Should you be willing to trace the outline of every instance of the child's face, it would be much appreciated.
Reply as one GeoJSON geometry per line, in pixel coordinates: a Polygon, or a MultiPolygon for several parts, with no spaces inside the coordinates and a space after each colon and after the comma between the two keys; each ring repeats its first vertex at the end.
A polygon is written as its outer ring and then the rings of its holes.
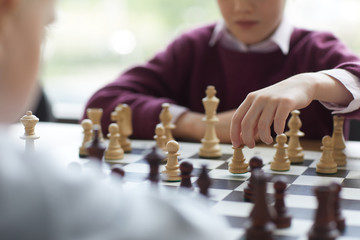
{"type": "Polygon", "coordinates": [[[275,30],[282,18],[286,0],[217,0],[219,7],[227,26],[228,30],[239,40],[248,45],[259,43],[269,37],[275,30]]]}
{"type": "Polygon", "coordinates": [[[40,56],[40,52],[45,30],[45,26],[53,21],[54,15],[54,0],[0,0],[0,3],[7,2],[10,4],[3,4],[4,8],[0,9],[0,113],[0,123],[7,122],[11,122],[17,119],[20,115],[24,113],[25,109],[30,107],[35,86],[40,56]]]}

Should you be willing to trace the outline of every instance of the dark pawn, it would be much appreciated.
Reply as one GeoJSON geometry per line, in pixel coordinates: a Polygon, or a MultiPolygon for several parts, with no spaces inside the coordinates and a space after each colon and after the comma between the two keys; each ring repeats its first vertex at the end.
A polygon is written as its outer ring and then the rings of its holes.
{"type": "Polygon", "coordinates": [[[330,186],[325,186],[315,187],[315,194],[317,198],[318,202],[318,206],[315,217],[315,221],[308,235],[308,240],[335,240],[339,235],[334,217],[334,208],[333,210],[334,202],[334,195],[330,186]]]}
{"type": "Polygon", "coordinates": [[[114,164],[116,165],[112,165],[111,168],[111,176],[120,176],[118,177],[123,178],[125,176],[125,172],[120,164],[114,164]]]}
{"type": "Polygon", "coordinates": [[[203,196],[209,197],[209,195],[208,190],[211,184],[211,180],[208,174],[207,169],[205,165],[203,165],[202,168],[201,172],[197,181],[197,184],[200,189],[200,194],[205,195],[203,196]]]}
{"type": "Polygon", "coordinates": [[[100,161],[102,161],[102,160],[106,147],[103,142],[99,140],[99,128],[98,130],[97,128],[93,130],[94,135],[93,139],[87,146],[88,155],[90,158],[94,158],[100,161]]]}
{"type": "Polygon", "coordinates": [[[337,229],[342,232],[345,230],[345,218],[342,216],[340,202],[341,201],[340,197],[340,193],[342,188],[340,184],[334,182],[334,183],[331,184],[331,188],[333,189],[334,193],[334,199],[335,197],[334,203],[335,219],[337,225],[337,229]]]}
{"type": "Polygon", "coordinates": [[[149,180],[150,181],[154,183],[158,183],[159,179],[159,166],[165,157],[165,155],[155,147],[152,147],[151,151],[145,155],[144,159],[147,161],[150,167],[150,170],[148,178],[149,180]]]}
{"type": "Polygon", "coordinates": [[[273,238],[272,234],[275,228],[275,226],[272,221],[273,217],[268,206],[266,198],[266,192],[267,176],[259,169],[254,169],[252,173],[252,181],[254,189],[254,195],[256,196],[254,199],[254,205],[252,210],[250,214],[250,223],[246,230],[246,240],[272,240],[273,238]]]}
{"type": "Polygon", "coordinates": [[[250,176],[248,185],[247,186],[244,190],[244,200],[248,202],[252,202],[252,198],[253,192],[251,180],[252,178],[252,171],[255,169],[260,169],[263,167],[263,163],[262,159],[256,156],[255,156],[251,158],[249,162],[249,168],[250,168],[249,172],[251,172],[251,176],[250,176]]]}
{"type": "Polygon", "coordinates": [[[193,170],[193,165],[190,163],[185,161],[180,164],[181,178],[181,183],[180,185],[181,187],[192,188],[191,178],[191,174],[193,170]]]}
{"type": "Polygon", "coordinates": [[[274,207],[275,209],[276,215],[274,219],[274,222],[277,228],[287,228],[291,226],[291,217],[288,213],[286,208],[284,199],[285,195],[285,190],[287,186],[286,182],[286,178],[284,176],[276,178],[276,181],[274,185],[275,193],[275,203],[274,207]]]}

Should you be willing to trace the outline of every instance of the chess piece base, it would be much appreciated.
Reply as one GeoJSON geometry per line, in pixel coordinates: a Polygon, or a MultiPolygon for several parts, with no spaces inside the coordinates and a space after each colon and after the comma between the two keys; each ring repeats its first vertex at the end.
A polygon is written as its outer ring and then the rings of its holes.
{"type": "Polygon", "coordinates": [[[303,163],[304,161],[304,154],[300,154],[296,156],[292,156],[288,155],[289,161],[290,159],[291,164],[296,164],[303,163]]]}
{"type": "Polygon", "coordinates": [[[324,168],[317,166],[316,168],[316,172],[322,174],[336,174],[337,172],[337,167],[331,168],[324,168]]]}
{"type": "Polygon", "coordinates": [[[163,179],[163,181],[170,182],[179,182],[181,181],[180,172],[179,170],[164,170],[162,173],[164,174],[163,179]]]}
{"type": "Polygon", "coordinates": [[[246,239],[273,240],[273,234],[272,234],[275,228],[273,223],[271,222],[260,228],[258,227],[257,229],[256,227],[252,228],[251,227],[246,230],[246,239]]]}
{"type": "Polygon", "coordinates": [[[113,149],[111,152],[107,151],[105,153],[104,159],[107,160],[119,160],[123,159],[124,155],[124,153],[122,149],[120,150],[113,151],[113,149]]]}
{"type": "Polygon", "coordinates": [[[332,230],[328,229],[323,229],[316,231],[316,229],[312,228],[311,229],[308,235],[308,240],[320,240],[318,239],[327,240],[335,240],[339,235],[339,231],[338,233],[337,229],[332,230]]]}
{"type": "Polygon", "coordinates": [[[278,171],[286,171],[290,170],[290,162],[288,159],[287,161],[279,163],[274,161],[271,164],[271,170],[278,171]]]}
{"type": "Polygon", "coordinates": [[[243,174],[248,172],[248,164],[244,163],[236,166],[233,165],[235,165],[234,163],[230,163],[229,166],[229,172],[233,174],[243,174]]]}
{"type": "Polygon", "coordinates": [[[274,220],[274,222],[277,228],[280,229],[287,228],[291,226],[291,216],[284,216],[279,218],[278,218],[274,220]]]}

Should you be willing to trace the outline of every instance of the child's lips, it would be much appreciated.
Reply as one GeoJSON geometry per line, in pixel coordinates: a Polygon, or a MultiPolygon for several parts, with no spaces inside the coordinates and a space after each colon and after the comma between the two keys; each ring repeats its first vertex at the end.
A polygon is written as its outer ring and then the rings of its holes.
{"type": "Polygon", "coordinates": [[[249,29],[255,27],[258,23],[258,21],[248,20],[240,20],[235,22],[236,24],[237,25],[244,29],[249,29]]]}

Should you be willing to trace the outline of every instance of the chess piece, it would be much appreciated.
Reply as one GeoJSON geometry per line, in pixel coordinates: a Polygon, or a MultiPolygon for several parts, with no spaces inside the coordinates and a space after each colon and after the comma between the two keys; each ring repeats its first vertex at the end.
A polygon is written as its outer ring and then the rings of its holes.
{"type": "Polygon", "coordinates": [[[285,195],[285,190],[287,186],[286,182],[286,178],[283,176],[277,178],[274,185],[275,193],[275,203],[274,207],[275,209],[276,215],[274,219],[274,224],[275,222],[276,227],[281,229],[283,228],[287,228],[291,226],[291,217],[288,213],[286,208],[284,199],[285,195]]]}
{"type": "Polygon", "coordinates": [[[272,213],[268,206],[266,198],[266,190],[267,178],[261,170],[255,169],[252,173],[252,179],[254,186],[255,196],[254,201],[254,205],[250,214],[250,221],[249,225],[246,229],[246,239],[251,240],[273,240],[272,234],[275,228],[275,226],[272,220],[273,218],[272,213]]]}
{"type": "Polygon", "coordinates": [[[115,109],[115,111],[111,113],[111,120],[116,122],[118,125],[119,130],[118,131],[120,135],[119,140],[119,142],[124,152],[128,153],[132,150],[131,146],[131,142],[128,137],[132,134],[132,112],[130,107],[126,104],[119,104],[115,109]]]}
{"type": "Polygon", "coordinates": [[[332,136],[333,144],[333,157],[338,166],[345,166],[347,162],[346,160],[346,156],[344,152],[344,151],[346,147],[343,133],[343,129],[344,117],[336,116],[337,115],[333,116],[333,132],[332,136]]]}
{"type": "Polygon", "coordinates": [[[303,149],[300,144],[299,138],[304,136],[304,133],[300,131],[300,129],[302,125],[302,123],[299,116],[301,111],[295,110],[291,112],[291,117],[288,122],[289,131],[285,133],[289,138],[287,153],[289,159],[291,163],[295,164],[304,162],[304,154],[302,151],[303,149]]]}
{"type": "Polygon", "coordinates": [[[197,182],[197,184],[200,189],[200,194],[201,194],[206,197],[209,197],[209,193],[208,190],[211,184],[211,180],[208,174],[207,170],[206,165],[203,165],[198,179],[197,182]]]}
{"type": "Polygon", "coordinates": [[[156,142],[156,146],[164,151],[166,151],[166,140],[165,131],[164,127],[160,124],[157,124],[155,131],[155,134],[154,139],[156,142]]]}
{"type": "Polygon", "coordinates": [[[281,135],[277,135],[276,140],[277,143],[273,146],[277,149],[274,158],[273,156],[273,160],[271,163],[271,169],[275,171],[288,171],[290,168],[290,162],[288,157],[286,153],[286,148],[287,150],[288,145],[286,144],[287,138],[285,134],[279,134],[281,135]]]}
{"type": "MultiPolygon", "coordinates": [[[[88,118],[92,121],[93,127],[93,129],[98,129],[99,139],[100,141],[104,141],[103,136],[102,130],[101,127],[101,120],[103,112],[103,109],[101,108],[88,108],[87,110],[87,114],[88,118]]],[[[93,134],[94,136],[94,131],[93,134]]]]}
{"type": "Polygon", "coordinates": [[[101,141],[99,136],[100,132],[98,128],[96,126],[93,130],[93,137],[92,141],[88,142],[86,145],[86,147],[89,157],[93,158],[101,162],[106,148],[104,143],[101,141]]]}
{"type": "Polygon", "coordinates": [[[84,119],[81,123],[81,125],[83,129],[83,140],[82,144],[79,148],[79,157],[81,158],[85,158],[89,155],[88,154],[86,147],[86,144],[91,141],[92,137],[92,129],[93,125],[90,119],[84,119]]]}
{"type": "Polygon", "coordinates": [[[162,106],[162,110],[159,117],[161,122],[160,125],[164,127],[165,131],[166,141],[166,143],[174,139],[172,135],[172,131],[175,127],[175,125],[171,123],[172,117],[172,116],[169,110],[170,104],[168,103],[163,103],[162,106]]]}
{"type": "Polygon", "coordinates": [[[253,191],[252,174],[255,169],[259,169],[262,173],[263,172],[261,169],[263,166],[263,162],[261,158],[255,156],[250,159],[249,164],[251,174],[248,184],[246,188],[244,188],[244,200],[248,202],[252,202],[253,200],[253,191]]]}
{"type": "Polygon", "coordinates": [[[35,150],[35,146],[34,142],[35,140],[41,138],[36,134],[35,133],[35,127],[39,120],[36,116],[32,114],[32,111],[27,111],[26,114],[20,120],[24,127],[25,132],[24,133],[20,138],[25,140],[25,152],[31,152],[35,150]]]}
{"type": "Polygon", "coordinates": [[[178,152],[179,148],[179,144],[174,140],[170,140],[166,145],[166,147],[168,154],[167,159],[167,163],[163,172],[163,174],[165,174],[164,180],[167,181],[172,182],[176,182],[181,181],[180,172],[179,168],[178,157],[180,155],[178,152]]]}
{"type": "Polygon", "coordinates": [[[336,223],[334,220],[334,208],[333,210],[334,197],[329,186],[321,186],[315,188],[315,194],[317,198],[318,202],[318,207],[316,211],[315,220],[313,225],[308,234],[308,240],[335,240],[339,235],[339,231],[337,230],[336,223]]]}
{"type": "Polygon", "coordinates": [[[106,149],[104,158],[106,162],[110,162],[111,163],[115,162],[119,162],[119,160],[123,159],[124,155],[124,152],[119,142],[119,137],[120,137],[118,125],[115,123],[111,123],[109,126],[108,130],[109,132],[107,136],[109,139],[109,143],[107,149],[106,149]]]}
{"type": "Polygon", "coordinates": [[[216,91],[214,86],[208,86],[206,90],[206,97],[202,99],[203,104],[205,109],[205,116],[202,120],[205,124],[205,136],[201,141],[202,145],[199,152],[199,157],[210,158],[216,158],[222,155],[219,143],[219,140],[216,135],[215,123],[219,121],[216,115],[216,111],[219,103],[219,99],[214,95],[216,95],[216,91]]]}
{"type": "Polygon", "coordinates": [[[120,164],[115,164],[111,166],[111,176],[117,176],[121,178],[124,178],[125,174],[125,172],[120,164]]]}
{"type": "Polygon", "coordinates": [[[333,208],[335,212],[335,220],[337,225],[337,229],[341,232],[343,232],[345,229],[345,219],[342,215],[340,205],[340,193],[342,188],[340,184],[338,183],[333,182],[330,186],[331,187],[334,194],[334,206],[333,208]]]}
{"type": "Polygon", "coordinates": [[[326,174],[333,174],[337,173],[337,165],[333,157],[333,150],[332,146],[333,146],[331,137],[329,136],[324,136],[322,140],[322,144],[323,146],[321,147],[322,151],[323,151],[321,156],[320,161],[316,166],[316,171],[317,173],[326,174]]]}
{"type": "Polygon", "coordinates": [[[243,145],[237,148],[233,147],[234,151],[234,153],[231,161],[229,164],[229,172],[235,174],[247,173],[248,171],[248,164],[244,162],[246,160],[243,154],[242,150],[244,147],[243,145]]]}
{"type": "Polygon", "coordinates": [[[158,183],[159,179],[159,166],[161,162],[165,157],[163,153],[155,147],[152,147],[150,152],[145,155],[144,158],[148,163],[150,168],[148,179],[150,182],[154,183],[158,183]]]}
{"type": "Polygon", "coordinates": [[[191,177],[191,173],[193,170],[193,165],[189,162],[187,162],[185,161],[180,164],[181,180],[180,187],[192,188],[191,177]]]}

